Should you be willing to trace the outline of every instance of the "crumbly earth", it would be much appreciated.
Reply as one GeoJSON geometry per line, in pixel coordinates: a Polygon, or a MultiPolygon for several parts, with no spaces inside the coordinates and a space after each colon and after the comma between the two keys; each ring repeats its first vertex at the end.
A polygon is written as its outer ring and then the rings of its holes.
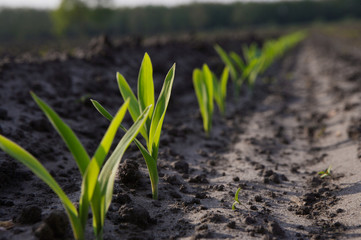
{"type": "MultiPolygon", "coordinates": [[[[43,58],[27,56],[0,59],[0,133],[15,141],[36,156],[47,168],[74,202],[78,199],[81,177],[71,156],[60,138],[31,98],[29,92],[33,91],[53,107],[74,130],[89,152],[93,153],[109,123],[90,105],[89,98],[97,99],[114,114],[122,102],[115,79],[115,72],[122,73],[135,90],[139,66],[144,53],[148,52],[152,58],[157,92],[159,92],[166,73],[173,63],[177,63],[175,83],[162,134],[158,166],[160,175],[159,200],[152,200],[146,165],[136,147],[132,144],[121,162],[114,190],[114,196],[105,224],[104,239],[344,239],[361,239],[361,187],[359,174],[361,169],[361,51],[344,39],[326,36],[318,32],[312,32],[306,40],[273,65],[265,75],[260,78],[253,94],[244,89],[239,99],[228,98],[226,118],[221,118],[216,111],[211,137],[205,137],[191,78],[193,69],[207,63],[220,73],[223,66],[212,47],[216,41],[228,50],[239,52],[242,44],[252,41],[263,42],[261,37],[232,37],[202,40],[190,37],[182,39],[159,39],[155,41],[134,41],[110,42],[105,38],[94,39],[87,50],[75,50],[71,55],[63,53],[50,53],[43,58]],[[241,186],[236,212],[231,209],[235,192],[241,186]],[[331,175],[321,179],[317,172],[332,166],[331,175]]],[[[27,169],[0,151],[0,239],[72,239],[72,234],[62,207],[55,194],[27,169]]],[[[86,239],[92,239],[91,218],[86,239]]],[[[125,121],[128,127],[131,123],[129,115],[125,121]]]]}

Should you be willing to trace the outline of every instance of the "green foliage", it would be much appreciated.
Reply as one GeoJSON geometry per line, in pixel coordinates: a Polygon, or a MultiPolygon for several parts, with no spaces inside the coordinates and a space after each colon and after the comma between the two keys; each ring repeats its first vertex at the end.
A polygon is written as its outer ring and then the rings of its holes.
{"type": "Polygon", "coordinates": [[[42,180],[57,194],[63,205],[67,213],[73,230],[74,238],[81,240],[85,239],[84,233],[88,217],[89,205],[93,213],[93,228],[96,239],[102,239],[103,228],[106,214],[110,205],[112,197],[114,181],[117,168],[126,149],[136,136],[145,122],[150,111],[150,107],[146,108],[132,126],[123,137],[103,167],[102,166],[109,151],[118,128],[125,115],[129,104],[129,99],[124,103],[116,114],[91,160],[88,154],[74,133],[68,125],[62,121],[58,114],[54,111],[43,101],[33,93],[30,94],[62,138],[75,159],[82,177],[82,184],[78,210],[49,173],[35,157],[15,143],[0,134],[0,148],[11,156],[25,165],[36,175],[42,180]]]}
{"type": "Polygon", "coordinates": [[[235,194],[234,199],[234,203],[232,205],[232,210],[235,211],[236,209],[236,204],[241,204],[239,200],[239,193],[241,190],[241,188],[238,188],[235,194]]]}
{"type": "Polygon", "coordinates": [[[56,35],[63,35],[68,34],[72,35],[81,30],[81,27],[85,25],[88,21],[89,13],[88,15],[89,10],[87,6],[82,1],[78,0],[62,0],[58,8],[51,13],[52,22],[54,27],[53,30],[56,35]]]}
{"type": "Polygon", "coordinates": [[[208,66],[204,64],[202,69],[195,69],[193,72],[193,83],[201,113],[203,121],[203,127],[207,135],[210,133],[212,126],[213,111],[214,107],[213,101],[214,97],[213,75],[208,66]]]}
{"type": "Polygon", "coordinates": [[[227,92],[227,86],[229,75],[229,68],[227,67],[225,67],[219,80],[216,75],[212,72],[213,82],[214,98],[218,106],[220,112],[222,116],[225,116],[225,112],[226,108],[225,104],[226,100],[227,92]]]}
{"type": "Polygon", "coordinates": [[[244,81],[245,81],[252,92],[258,75],[263,73],[275,60],[283,56],[285,52],[294,46],[303,39],[305,38],[306,34],[302,31],[284,36],[276,40],[270,40],[265,42],[262,48],[259,48],[254,42],[249,46],[242,46],[244,61],[241,56],[234,52],[226,53],[219,45],[215,45],[215,49],[226,66],[230,69],[231,77],[234,83],[235,96],[238,96],[241,87],[244,81]]]}
{"type": "Polygon", "coordinates": [[[323,178],[327,176],[331,176],[331,166],[328,167],[328,168],[323,171],[318,172],[318,173],[320,176],[320,178],[323,178]]]}
{"type": "MultiPolygon", "coordinates": [[[[146,121],[140,132],[146,142],[147,149],[135,138],[135,142],[142,154],[148,167],[152,188],[152,194],[154,199],[158,199],[158,180],[157,163],[159,146],[161,131],[165,115],[169,102],[175,74],[175,63],[171,68],[165,78],[162,89],[160,93],[156,104],[154,106],[154,96],[153,73],[152,64],[149,55],[145,53],[140,69],[138,77],[138,99],[134,94],[124,77],[119,73],[117,73],[117,79],[119,88],[123,99],[130,99],[129,107],[128,109],[131,116],[134,121],[138,118],[143,109],[150,106],[150,112],[146,121]]],[[[109,120],[113,118],[111,115],[99,102],[92,100],[94,106],[101,114],[109,120]]],[[[125,131],[128,131],[123,127],[121,128],[125,131]]]]}
{"type": "Polygon", "coordinates": [[[212,128],[212,123],[214,107],[214,99],[218,106],[220,112],[224,117],[226,108],[225,104],[227,93],[227,84],[229,76],[229,68],[225,67],[219,80],[216,75],[210,70],[207,64],[204,64],[202,69],[194,69],[193,74],[193,84],[197,98],[203,122],[203,127],[208,137],[212,128]]]}
{"type": "Polygon", "coordinates": [[[117,36],[138,35],[152,35],[162,33],[174,33],[198,31],[216,31],[224,29],[234,30],[245,29],[253,29],[265,26],[293,26],[298,24],[302,25],[316,21],[331,22],[347,18],[352,19],[361,19],[361,6],[358,0],[305,1],[291,1],[285,2],[277,1],[258,3],[249,2],[245,3],[220,4],[210,3],[184,5],[172,7],[158,6],[145,6],[133,8],[113,8],[108,4],[98,4],[99,0],[62,0],[57,9],[51,11],[47,10],[21,9],[0,9],[0,44],[6,44],[13,43],[17,40],[16,48],[20,46],[19,42],[28,44],[30,39],[35,43],[44,42],[44,38],[53,41],[59,36],[75,38],[94,36],[105,33],[117,36]]]}
{"type": "Polygon", "coordinates": [[[241,68],[245,65],[244,64],[241,58],[236,54],[232,52],[232,54],[228,55],[226,51],[218,45],[215,45],[215,49],[224,63],[227,68],[229,69],[232,82],[233,82],[235,96],[238,96],[242,85],[241,75],[239,71],[239,68],[243,69],[241,68]],[[238,67],[237,69],[237,65],[238,63],[238,67]]]}

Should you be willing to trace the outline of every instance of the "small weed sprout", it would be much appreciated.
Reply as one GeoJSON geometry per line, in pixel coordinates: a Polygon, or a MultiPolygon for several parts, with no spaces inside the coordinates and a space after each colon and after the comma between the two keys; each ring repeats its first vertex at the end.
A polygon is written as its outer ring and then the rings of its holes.
{"type": "Polygon", "coordinates": [[[28,152],[15,143],[0,134],[0,148],[5,152],[26,166],[55,192],[61,201],[66,211],[76,240],[85,240],[84,233],[88,218],[88,211],[90,206],[93,213],[93,228],[96,239],[99,240],[103,239],[103,228],[107,212],[111,203],[116,172],[117,168],[126,149],[138,133],[145,122],[150,111],[150,107],[146,108],[120,141],[113,152],[104,165],[102,169],[101,168],[109,151],[118,128],[126,113],[129,103],[129,99],[123,104],[115,116],[99,145],[94,155],[91,159],[81,143],[69,126],[63,122],[56,112],[51,109],[48,105],[33,93],[30,93],[37,104],[45,114],[53,126],[62,138],[75,159],[82,177],[81,192],[79,202],[79,211],[74,205],[55,180],[37,159],[28,152]]]}
{"type": "Polygon", "coordinates": [[[235,194],[234,199],[234,203],[232,205],[232,210],[235,211],[236,209],[236,204],[238,204],[242,205],[239,200],[239,193],[241,190],[241,188],[238,188],[235,194]]]}
{"type": "Polygon", "coordinates": [[[328,167],[328,168],[323,171],[318,172],[318,173],[320,176],[320,178],[325,178],[327,176],[331,176],[331,166],[328,167]]]}
{"type": "MultiPolygon", "coordinates": [[[[133,120],[136,121],[142,111],[150,105],[150,112],[146,121],[140,132],[146,143],[147,148],[142,145],[141,142],[135,139],[135,143],[141,152],[146,163],[149,173],[151,183],[153,199],[158,199],[158,178],[157,164],[159,145],[162,126],[170,98],[175,74],[175,63],[171,68],[165,78],[164,83],[156,104],[154,98],[153,68],[149,55],[145,53],[139,72],[138,79],[138,99],[134,94],[124,77],[119,73],[117,73],[117,80],[120,92],[124,100],[129,98],[130,101],[128,110],[133,120]]],[[[98,102],[94,100],[91,100],[94,106],[103,116],[109,120],[113,119],[112,115],[98,102]]],[[[128,131],[122,126],[119,127],[125,131],[128,131]]]]}

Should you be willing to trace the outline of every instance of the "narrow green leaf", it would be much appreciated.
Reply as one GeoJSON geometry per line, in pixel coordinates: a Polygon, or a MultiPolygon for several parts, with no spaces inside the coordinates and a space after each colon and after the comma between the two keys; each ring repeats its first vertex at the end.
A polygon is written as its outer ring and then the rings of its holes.
{"type": "Polygon", "coordinates": [[[212,72],[211,71],[212,76],[213,86],[214,93],[213,93],[215,101],[216,99],[217,105],[221,99],[221,92],[219,81],[216,75],[212,72]]]}
{"type": "MultiPolygon", "coordinates": [[[[90,162],[82,182],[81,197],[80,209],[84,209],[81,211],[88,216],[89,200],[91,203],[93,214],[93,225],[95,233],[97,236],[102,234],[98,231],[102,231],[103,227],[101,217],[99,210],[102,209],[97,206],[100,201],[100,195],[96,193],[99,192],[98,179],[99,173],[105,159],[109,151],[116,133],[124,117],[128,107],[129,103],[129,98],[122,106],[117,113],[114,118],[108,113],[108,117],[113,118],[108,128],[91,161],[90,162]]],[[[102,108],[99,103],[98,107],[102,108]]],[[[104,108],[105,112],[107,112],[104,108]]]]}
{"type": "MultiPolygon", "coordinates": [[[[138,141],[135,137],[134,141],[137,146],[141,152],[146,162],[150,176],[151,183],[153,196],[154,199],[157,199],[158,189],[158,174],[156,165],[156,161],[149,153],[146,148],[142,145],[140,141],[138,141]]],[[[96,106],[97,110],[99,107],[99,112],[105,112],[109,114],[110,115],[104,114],[103,115],[103,116],[107,115],[109,117],[108,120],[112,121],[113,117],[107,112],[109,111],[105,110],[100,104],[96,106]]],[[[120,127],[123,131],[127,132],[128,131],[124,126],[120,125],[120,127]]]]}
{"type": "Polygon", "coordinates": [[[113,116],[101,105],[98,101],[91,99],[91,101],[93,105],[98,111],[101,115],[110,121],[114,120],[113,119],[113,116]]]}
{"type": "MultiPolygon", "coordinates": [[[[123,76],[119,73],[117,73],[117,80],[120,91],[124,101],[129,98],[130,100],[129,108],[128,109],[133,121],[136,121],[140,114],[139,104],[137,99],[123,76]]],[[[143,126],[140,132],[144,139],[148,142],[148,131],[146,127],[147,126],[143,126]]]]}
{"type": "Polygon", "coordinates": [[[83,231],[78,215],[77,211],[75,207],[54,179],[49,173],[42,165],[39,161],[28,152],[15,143],[0,134],[0,148],[8,154],[26,166],[37,176],[43,181],[57,194],[63,205],[69,217],[74,234],[75,239],[83,239],[84,235],[83,231]]]}
{"type": "Polygon", "coordinates": [[[203,76],[202,71],[199,69],[195,69],[193,72],[193,83],[196,94],[200,109],[201,115],[206,115],[207,110],[206,109],[206,102],[202,99],[204,99],[203,93],[204,91],[202,90],[203,86],[203,79],[202,81],[203,76]]]}
{"type": "Polygon", "coordinates": [[[208,128],[209,126],[208,121],[209,123],[209,115],[207,105],[207,92],[205,83],[203,73],[200,69],[195,69],[193,72],[193,82],[196,93],[197,98],[199,105],[203,121],[203,127],[206,133],[208,134],[210,129],[208,128]]]}
{"type": "Polygon", "coordinates": [[[225,65],[229,67],[231,75],[233,81],[236,82],[238,78],[238,74],[236,69],[232,61],[226,52],[218,45],[217,45],[214,47],[217,52],[221,58],[225,65]]]}
{"type": "Polygon", "coordinates": [[[138,118],[140,114],[139,105],[137,99],[134,94],[132,90],[125,79],[123,75],[119,73],[117,73],[117,80],[119,89],[124,101],[129,98],[130,99],[129,110],[131,116],[134,122],[138,118]]]}
{"type": "Polygon", "coordinates": [[[207,95],[207,104],[209,119],[213,119],[212,118],[214,107],[213,98],[214,100],[213,93],[214,93],[213,80],[212,73],[209,68],[208,65],[204,64],[203,66],[203,70],[204,80],[206,85],[207,95]]]}
{"type": "Polygon", "coordinates": [[[251,59],[249,47],[245,44],[242,46],[242,52],[247,64],[249,64],[249,63],[251,59]]]}
{"type": "Polygon", "coordinates": [[[126,112],[129,105],[130,100],[128,99],[121,107],[118,112],[113,119],[110,124],[92,159],[87,169],[83,182],[82,186],[82,190],[87,190],[88,195],[88,199],[92,199],[95,186],[97,182],[97,178],[104,161],[109,151],[116,133],[124,117],[126,112]]]}
{"type": "Polygon", "coordinates": [[[176,65],[174,64],[169,71],[165,79],[159,96],[157,102],[152,118],[151,123],[149,135],[149,146],[152,148],[150,152],[155,160],[157,158],[158,150],[161,131],[166,111],[168,106],[174,79],[175,73],[175,69],[176,65]]]}
{"type": "Polygon", "coordinates": [[[220,83],[216,75],[212,72],[213,87],[214,93],[213,92],[214,98],[215,100],[221,113],[223,112],[223,108],[222,95],[221,90],[220,83]]]}
{"type": "Polygon", "coordinates": [[[91,206],[93,217],[93,230],[95,234],[97,237],[98,240],[98,236],[102,236],[103,227],[104,223],[101,213],[103,208],[102,203],[102,199],[101,195],[100,186],[98,182],[97,183],[94,190],[93,196],[92,200],[91,198],[91,206]],[[98,197],[93,197],[95,196],[97,196],[98,197]]]}
{"type": "Polygon", "coordinates": [[[151,182],[152,192],[153,199],[158,199],[158,184],[159,178],[158,180],[157,162],[149,153],[145,147],[136,139],[135,138],[135,143],[138,147],[142,154],[147,166],[150,177],[151,182]]]}
{"type": "Polygon", "coordinates": [[[86,170],[90,160],[88,155],[82,144],[68,125],[62,121],[58,114],[54,111],[43,101],[32,92],[31,91],[31,95],[35,101],[45,114],[53,126],[57,131],[60,135],[66,144],[68,148],[72,154],[75,160],[82,175],[83,176],[86,170]]]}
{"type": "Polygon", "coordinates": [[[146,52],[145,54],[140,68],[138,79],[138,100],[140,112],[141,112],[147,107],[151,105],[153,106],[150,110],[150,114],[147,121],[147,129],[149,130],[151,118],[152,116],[154,105],[154,95],[153,74],[153,70],[151,61],[149,56],[146,52]]]}
{"type": "Polygon", "coordinates": [[[241,188],[238,188],[236,192],[234,200],[238,202],[239,202],[239,193],[241,190],[241,188]]]}
{"type": "Polygon", "coordinates": [[[129,145],[134,139],[139,132],[141,127],[142,127],[148,117],[148,115],[152,106],[148,106],[132,126],[126,133],[120,141],[114,151],[105,164],[101,171],[98,179],[99,183],[100,190],[101,200],[99,201],[103,206],[100,212],[102,220],[102,223],[104,223],[105,215],[108,209],[111,202],[112,196],[115,177],[118,166],[125,151],[129,145]]]}
{"type": "MultiPolygon", "coordinates": [[[[90,203],[88,197],[88,189],[84,189],[86,190],[81,190],[81,193],[79,201],[79,218],[82,228],[85,230],[87,224],[89,213],[89,209],[90,203]]],[[[83,181],[84,183],[84,178],[83,181]]]]}
{"type": "Polygon", "coordinates": [[[227,95],[227,84],[229,76],[229,68],[227,67],[225,67],[222,73],[221,78],[220,88],[221,90],[221,95],[223,99],[223,103],[224,102],[227,95]]]}
{"type": "Polygon", "coordinates": [[[236,53],[235,52],[231,52],[230,55],[231,59],[236,63],[241,71],[243,71],[245,67],[245,64],[241,57],[236,53]]]}

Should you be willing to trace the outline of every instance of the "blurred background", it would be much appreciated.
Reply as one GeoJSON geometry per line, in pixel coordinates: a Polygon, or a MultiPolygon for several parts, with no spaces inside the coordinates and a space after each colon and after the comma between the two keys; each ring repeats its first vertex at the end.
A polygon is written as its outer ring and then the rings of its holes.
{"type": "Polygon", "coordinates": [[[331,0],[277,1],[273,0],[253,1],[233,1],[227,0],[217,1],[165,0],[133,0],[129,1],[121,0],[0,0],[0,51],[12,49],[29,49],[40,44],[62,46],[76,42],[89,41],[89,38],[103,34],[113,37],[135,36],[143,37],[167,34],[171,35],[185,33],[189,34],[241,30],[252,31],[256,29],[263,29],[296,26],[304,26],[310,24],[319,24],[338,21],[356,21],[361,18],[361,0],[331,0]]]}

